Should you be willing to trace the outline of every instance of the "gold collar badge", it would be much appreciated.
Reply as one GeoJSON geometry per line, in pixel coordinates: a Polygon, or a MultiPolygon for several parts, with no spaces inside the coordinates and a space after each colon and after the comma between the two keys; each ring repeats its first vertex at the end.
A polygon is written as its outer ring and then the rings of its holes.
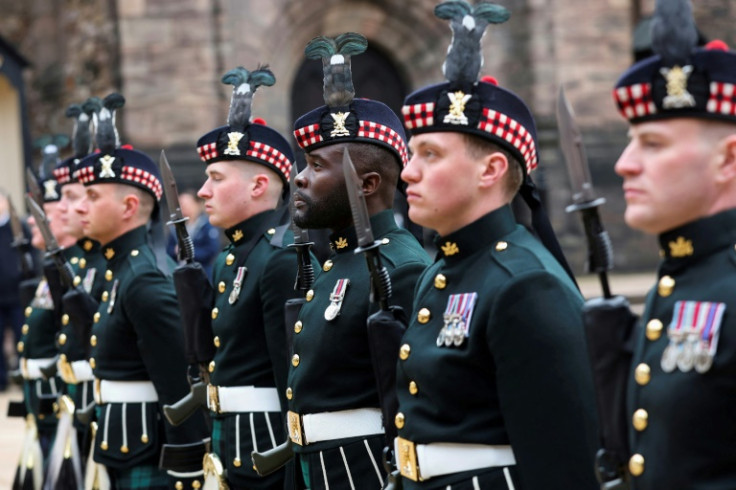
{"type": "Polygon", "coordinates": [[[235,242],[237,242],[242,239],[244,235],[242,231],[239,229],[238,228],[232,235],[232,240],[235,242]]]}
{"type": "Polygon", "coordinates": [[[88,252],[92,249],[93,245],[92,241],[90,240],[85,240],[83,244],[83,249],[88,252]]]}
{"type": "Polygon", "coordinates": [[[339,238],[339,239],[335,241],[335,245],[337,249],[342,249],[347,247],[348,246],[348,242],[346,238],[342,237],[339,238]]]}
{"type": "Polygon", "coordinates": [[[671,241],[668,245],[670,249],[670,255],[675,258],[687,257],[693,254],[694,250],[692,244],[692,240],[686,240],[683,236],[679,236],[676,241],[671,241]]]}
{"type": "Polygon", "coordinates": [[[115,253],[114,249],[110,247],[106,249],[104,255],[107,260],[111,260],[114,257],[115,253]]]}
{"type": "Polygon", "coordinates": [[[466,103],[470,100],[471,96],[461,91],[448,93],[448,97],[450,100],[451,104],[449,108],[449,113],[443,118],[443,123],[446,123],[460,125],[468,125],[468,120],[464,113],[466,103]]]}
{"type": "Polygon", "coordinates": [[[683,67],[676,65],[671,68],[661,67],[660,72],[666,80],[666,85],[667,95],[663,100],[663,108],[668,109],[672,109],[688,107],[694,107],[696,104],[693,96],[688,92],[687,87],[688,79],[694,69],[690,64],[683,67]]]}
{"type": "Polygon", "coordinates": [[[238,156],[242,155],[238,146],[240,141],[244,137],[244,133],[234,131],[227,134],[228,138],[228,144],[227,148],[223,153],[227,155],[238,156]]]}
{"type": "Polygon", "coordinates": [[[99,159],[102,166],[99,175],[100,178],[115,178],[116,175],[112,169],[112,165],[116,157],[109,155],[105,155],[99,159]]]}
{"type": "Polygon", "coordinates": [[[459,249],[458,245],[454,242],[446,242],[441,248],[444,255],[447,256],[451,256],[456,254],[459,253],[459,249]]]}
{"type": "Polygon", "coordinates": [[[349,136],[350,134],[345,125],[349,113],[339,112],[337,113],[330,113],[334,123],[333,129],[330,134],[331,137],[344,136],[349,136]]]}

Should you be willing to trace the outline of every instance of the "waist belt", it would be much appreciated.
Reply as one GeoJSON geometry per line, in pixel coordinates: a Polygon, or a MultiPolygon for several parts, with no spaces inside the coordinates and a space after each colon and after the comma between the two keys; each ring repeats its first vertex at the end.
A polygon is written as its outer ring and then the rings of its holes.
{"type": "Polygon", "coordinates": [[[101,380],[96,378],[94,385],[94,399],[97,404],[110,403],[133,403],[158,402],[158,397],[154,386],[151,381],[121,381],[101,380]]]}
{"type": "Polygon", "coordinates": [[[45,378],[41,371],[42,368],[46,368],[53,364],[56,358],[39,358],[33,359],[21,358],[20,366],[22,375],[25,380],[32,380],[45,378]]]}
{"type": "Polygon", "coordinates": [[[83,382],[94,380],[94,376],[88,360],[81,360],[69,362],[62,356],[57,363],[59,373],[64,382],[68,384],[77,384],[83,382]]]}
{"type": "Polygon", "coordinates": [[[246,412],[281,412],[281,407],[280,402],[276,388],[260,388],[252,386],[248,386],[228,387],[209,385],[207,391],[207,405],[210,410],[217,413],[246,412]]]}
{"type": "Polygon", "coordinates": [[[514,454],[510,445],[494,445],[446,443],[416,444],[409,440],[398,437],[395,440],[395,452],[399,469],[402,476],[414,481],[422,481],[438,476],[484,468],[516,465],[514,454]]]}
{"type": "Polygon", "coordinates": [[[322,441],[372,435],[383,434],[382,418],[380,408],[364,408],[332,412],[300,415],[292,411],[288,411],[287,418],[290,439],[295,443],[302,446],[322,441]]]}

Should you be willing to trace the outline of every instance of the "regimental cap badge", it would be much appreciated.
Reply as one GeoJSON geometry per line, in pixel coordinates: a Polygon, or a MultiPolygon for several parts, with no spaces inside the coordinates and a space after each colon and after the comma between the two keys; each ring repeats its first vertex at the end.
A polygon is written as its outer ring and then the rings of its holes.
{"type": "Polygon", "coordinates": [[[290,145],[285,138],[259,118],[252,118],[252,105],[255,92],[261,86],[273,86],[277,80],[266,64],[250,71],[242,67],[237,67],[227,72],[221,79],[224,84],[232,85],[233,89],[228,116],[227,125],[211,131],[200,138],[197,143],[197,150],[202,161],[207,164],[223,161],[247,161],[261,164],[275,171],[286,185],[294,159],[290,145]]]}

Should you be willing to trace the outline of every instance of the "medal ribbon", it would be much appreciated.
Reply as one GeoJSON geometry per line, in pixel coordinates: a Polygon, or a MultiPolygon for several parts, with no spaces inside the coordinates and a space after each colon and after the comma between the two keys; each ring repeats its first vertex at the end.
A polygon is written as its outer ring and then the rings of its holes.
{"type": "Polygon", "coordinates": [[[330,296],[330,302],[341,302],[343,299],[346,292],[347,285],[349,284],[349,279],[345,278],[343,279],[339,279],[336,283],[330,296]]]}

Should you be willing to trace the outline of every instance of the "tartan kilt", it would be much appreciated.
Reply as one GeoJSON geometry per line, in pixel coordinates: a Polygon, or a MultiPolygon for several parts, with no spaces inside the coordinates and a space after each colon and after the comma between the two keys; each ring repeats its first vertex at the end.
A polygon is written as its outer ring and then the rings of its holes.
{"type": "Polygon", "coordinates": [[[111,479],[112,487],[117,490],[130,490],[139,489],[166,490],[173,487],[169,477],[165,470],[159,469],[157,465],[147,464],[125,469],[117,469],[107,468],[111,479]]]}
{"type": "Polygon", "coordinates": [[[213,416],[212,440],[212,449],[219,457],[225,469],[228,483],[233,487],[241,487],[251,489],[283,489],[285,471],[282,469],[270,475],[264,477],[258,476],[253,467],[251,460],[251,451],[264,451],[279,445],[286,439],[281,412],[246,412],[220,414],[213,416]]]}

